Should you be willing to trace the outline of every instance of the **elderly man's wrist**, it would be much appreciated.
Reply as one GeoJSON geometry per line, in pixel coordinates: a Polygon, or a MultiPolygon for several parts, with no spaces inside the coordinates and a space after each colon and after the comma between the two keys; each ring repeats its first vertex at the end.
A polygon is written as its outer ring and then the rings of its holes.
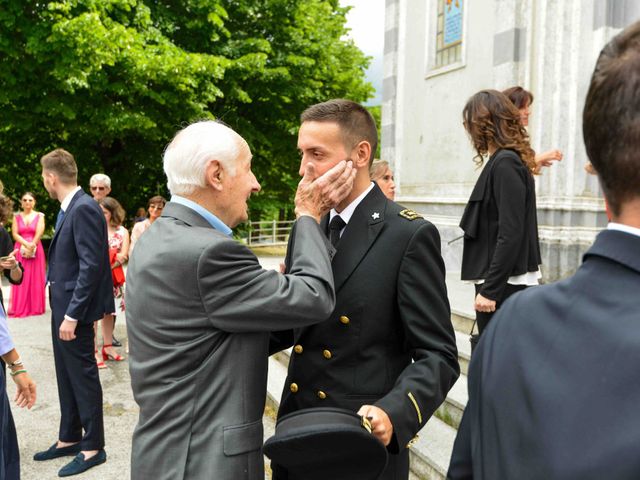
{"type": "Polygon", "coordinates": [[[296,218],[298,219],[303,216],[307,216],[313,218],[318,224],[320,220],[320,216],[306,210],[301,210],[303,211],[296,211],[296,218]]]}

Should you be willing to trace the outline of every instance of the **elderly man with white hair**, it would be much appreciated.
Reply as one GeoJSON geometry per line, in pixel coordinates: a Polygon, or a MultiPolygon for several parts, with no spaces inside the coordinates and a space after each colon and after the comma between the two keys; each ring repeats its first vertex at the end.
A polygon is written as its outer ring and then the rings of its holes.
{"type": "Polygon", "coordinates": [[[101,173],[93,174],[90,180],[90,190],[94,200],[98,201],[108,196],[111,191],[111,181],[110,177],[105,174],[101,173]]]}
{"type": "Polygon", "coordinates": [[[191,479],[214,478],[221,480],[264,479],[264,465],[261,449],[263,438],[262,418],[266,394],[269,332],[313,324],[325,320],[332,311],[335,301],[330,255],[332,249],[319,227],[320,218],[349,193],[356,173],[350,162],[342,162],[319,178],[311,165],[298,186],[295,199],[296,222],[292,232],[291,263],[288,274],[262,269],[252,251],[231,238],[231,228],[248,219],[247,199],[261,187],[251,170],[251,150],[243,138],[223,124],[209,120],[191,124],[177,134],[164,153],[164,167],[172,197],[161,215],[141,238],[131,258],[127,275],[127,326],[130,344],[130,370],[134,397],[141,410],[134,434],[131,462],[131,479],[191,479]]]}

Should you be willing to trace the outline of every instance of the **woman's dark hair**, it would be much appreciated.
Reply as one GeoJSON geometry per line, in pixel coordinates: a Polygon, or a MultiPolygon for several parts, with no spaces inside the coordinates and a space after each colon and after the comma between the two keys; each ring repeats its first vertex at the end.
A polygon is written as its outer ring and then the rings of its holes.
{"type": "Polygon", "coordinates": [[[13,213],[13,208],[14,204],[12,200],[8,197],[0,193],[0,224],[4,225],[13,213]]]}
{"type": "Polygon", "coordinates": [[[35,194],[30,191],[25,191],[20,198],[21,199],[25,196],[29,196],[33,198],[34,202],[34,204],[37,200],[35,194]]]}
{"type": "Polygon", "coordinates": [[[123,208],[117,200],[112,197],[105,197],[97,202],[103,207],[110,212],[111,216],[110,223],[112,227],[119,227],[124,220],[125,216],[125,212],[123,208]]]}
{"type": "Polygon", "coordinates": [[[640,197],[640,25],[640,21],[633,24],[612,39],[603,49],[597,61],[585,102],[583,114],[583,134],[587,154],[598,176],[605,196],[614,215],[619,215],[624,202],[640,197]]]}
{"type": "Polygon", "coordinates": [[[465,128],[470,135],[473,146],[477,153],[474,160],[478,166],[482,165],[484,160],[483,156],[487,155],[490,147],[514,150],[519,154],[523,162],[533,174],[536,170],[535,155],[530,146],[528,133],[521,123],[518,108],[502,93],[495,90],[482,90],[471,97],[463,109],[463,121],[465,128]]]}
{"type": "Polygon", "coordinates": [[[147,208],[151,206],[153,204],[159,204],[166,205],[167,201],[165,198],[159,195],[158,195],[151,197],[148,201],[147,208]]]}
{"type": "Polygon", "coordinates": [[[519,86],[514,86],[503,91],[502,93],[505,94],[518,109],[521,109],[532,104],[534,99],[533,94],[530,92],[519,86]]]}

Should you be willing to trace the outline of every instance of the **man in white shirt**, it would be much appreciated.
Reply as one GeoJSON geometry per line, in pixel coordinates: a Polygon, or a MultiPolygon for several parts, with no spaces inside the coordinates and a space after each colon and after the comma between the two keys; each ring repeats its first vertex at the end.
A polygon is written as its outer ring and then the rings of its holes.
{"type": "Polygon", "coordinates": [[[640,470],[640,457],[636,454],[640,440],[640,386],[634,381],[640,361],[640,127],[640,22],[636,22],[612,40],[603,50],[597,62],[585,103],[583,115],[583,130],[587,154],[600,180],[611,221],[607,229],[599,234],[575,275],[567,280],[525,291],[510,298],[493,319],[475,353],[470,366],[468,403],[458,433],[448,475],[450,479],[534,479],[557,480],[636,479],[640,470]]]}
{"type": "Polygon", "coordinates": [[[72,155],[63,149],[57,149],[41,157],[43,183],[51,197],[61,202],[61,208],[57,216],[55,232],[49,251],[48,282],[52,315],[53,349],[61,412],[58,440],[47,450],[36,454],[33,460],[40,461],[66,456],[76,457],[58,472],[59,476],[74,475],[105,462],[102,393],[94,352],[94,336],[93,323],[102,317],[109,302],[113,303],[111,272],[108,253],[106,220],[98,204],[77,185],[77,166],[72,155]]]}

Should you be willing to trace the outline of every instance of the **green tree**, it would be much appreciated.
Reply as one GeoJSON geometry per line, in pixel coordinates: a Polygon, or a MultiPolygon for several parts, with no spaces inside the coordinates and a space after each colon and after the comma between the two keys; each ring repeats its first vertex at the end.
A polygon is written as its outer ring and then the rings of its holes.
{"type": "MultiPolygon", "coordinates": [[[[254,169],[264,189],[252,202],[252,218],[276,212],[282,217],[291,216],[290,203],[298,180],[295,141],[299,115],[307,105],[338,96],[364,102],[372,94],[372,87],[363,80],[368,60],[350,40],[344,40],[346,9],[339,6],[337,0],[71,0],[48,2],[21,0],[0,0],[0,156],[0,176],[14,197],[27,189],[42,193],[39,158],[50,149],[61,146],[75,154],[79,166],[81,183],[86,186],[91,173],[104,172],[113,178],[113,194],[131,213],[155,193],[167,194],[161,160],[163,149],[179,127],[198,119],[219,118],[243,135],[252,147],[254,169]]],[[[58,208],[49,201],[44,209],[53,212],[58,208]]]]}
{"type": "Polygon", "coordinates": [[[375,158],[380,159],[381,151],[381,106],[377,105],[378,106],[370,106],[366,107],[369,112],[372,116],[377,126],[378,142],[375,154],[375,158]]]}

